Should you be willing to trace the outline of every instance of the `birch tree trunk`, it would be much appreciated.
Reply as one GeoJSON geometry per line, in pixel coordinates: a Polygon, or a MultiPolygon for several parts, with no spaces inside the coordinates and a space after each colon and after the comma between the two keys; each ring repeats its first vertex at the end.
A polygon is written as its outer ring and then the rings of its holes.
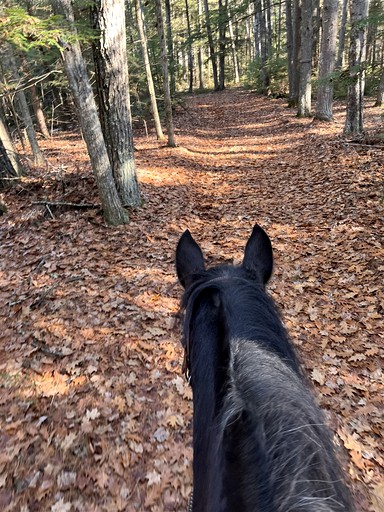
{"type": "Polygon", "coordinates": [[[336,50],[337,26],[337,22],[338,0],[324,0],[322,16],[322,32],[320,56],[319,69],[319,83],[318,87],[316,109],[315,118],[324,121],[333,121],[333,83],[330,75],[334,70],[336,50]]]}
{"type": "Polygon", "coordinates": [[[147,80],[149,94],[150,96],[151,108],[154,120],[157,137],[158,140],[164,140],[164,135],[162,130],[160,118],[156,99],[156,95],[153,80],[149,58],[147,42],[147,38],[145,33],[145,29],[143,11],[141,0],[136,0],[135,6],[137,22],[141,45],[147,80]]]}
{"type": "Polygon", "coordinates": [[[158,35],[160,43],[162,68],[163,81],[164,97],[165,119],[167,130],[168,146],[172,147],[176,146],[174,135],[174,131],[172,111],[172,106],[170,90],[167,55],[167,44],[166,44],[162,11],[161,0],[155,0],[158,35]]]}
{"type": "MultiPolygon", "coordinates": [[[[96,181],[106,223],[110,225],[118,225],[129,222],[128,212],[122,206],[113,177],[112,170],[109,160],[98,115],[96,106],[79,43],[60,40],[65,68],[73,98],[77,108],[79,120],[90,158],[96,181]]],[[[74,19],[71,0],[51,0],[55,14],[62,15],[72,28],[73,35],[77,38],[77,32],[74,26],[74,19]]]]}
{"type": "Polygon", "coordinates": [[[365,71],[363,67],[366,59],[366,25],[361,21],[368,16],[368,0],[351,0],[350,11],[351,28],[350,33],[349,66],[349,71],[350,85],[348,86],[347,109],[344,131],[344,136],[356,136],[363,133],[363,108],[365,80],[365,71]]]}
{"type": "Polygon", "coordinates": [[[312,18],[313,12],[313,0],[302,0],[301,41],[300,63],[299,84],[298,109],[298,117],[307,117],[311,116],[311,90],[312,54],[313,26],[313,22],[312,18]]]}

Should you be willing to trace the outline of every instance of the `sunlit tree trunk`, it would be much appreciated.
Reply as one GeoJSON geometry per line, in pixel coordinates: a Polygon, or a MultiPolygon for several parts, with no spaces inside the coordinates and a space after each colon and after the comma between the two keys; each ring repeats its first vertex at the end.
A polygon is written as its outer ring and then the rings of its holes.
{"type": "Polygon", "coordinates": [[[299,93],[298,100],[298,116],[303,117],[311,116],[311,83],[312,61],[312,49],[313,27],[312,14],[313,16],[313,0],[302,0],[301,40],[300,55],[299,93]]]}
{"type": "Polygon", "coordinates": [[[143,12],[141,0],[136,0],[135,6],[138,29],[141,43],[142,51],[146,74],[149,94],[151,103],[151,108],[154,120],[157,137],[159,140],[163,140],[165,138],[162,130],[160,118],[156,99],[156,95],[153,80],[149,58],[147,43],[147,39],[145,31],[143,12]]]}
{"type": "Polygon", "coordinates": [[[228,26],[230,38],[231,46],[232,60],[233,64],[234,78],[235,83],[238,84],[240,81],[239,66],[235,41],[233,29],[233,25],[231,20],[229,20],[228,26]]]}
{"type": "Polygon", "coordinates": [[[362,20],[367,17],[368,11],[368,0],[351,0],[350,9],[351,28],[350,33],[349,64],[349,72],[350,84],[348,87],[347,108],[346,119],[344,130],[344,135],[349,136],[356,136],[362,134],[363,130],[363,107],[365,80],[365,72],[363,68],[366,58],[366,24],[362,23],[362,20]]]}
{"type": "MultiPolygon", "coordinates": [[[[110,225],[118,225],[129,222],[128,213],[122,206],[116,187],[106,148],[94,98],[79,43],[74,41],[69,42],[62,39],[60,42],[64,64],[69,84],[77,110],[83,136],[86,143],[96,180],[106,223],[110,225]]],[[[74,23],[74,19],[71,0],[52,0],[52,4],[55,14],[62,15],[70,25],[74,38],[78,38],[74,23]]]]}
{"type": "Polygon", "coordinates": [[[157,24],[158,35],[160,43],[162,69],[163,81],[164,99],[165,119],[167,130],[168,146],[172,147],[176,146],[174,134],[173,118],[172,113],[172,106],[170,90],[169,79],[167,55],[167,44],[166,44],[162,11],[161,0],[155,0],[157,24]]]}
{"type": "Polygon", "coordinates": [[[324,0],[322,16],[322,33],[319,68],[319,79],[315,118],[324,121],[331,121],[333,118],[333,82],[330,75],[334,70],[336,49],[337,27],[337,22],[338,0],[324,0]]]}

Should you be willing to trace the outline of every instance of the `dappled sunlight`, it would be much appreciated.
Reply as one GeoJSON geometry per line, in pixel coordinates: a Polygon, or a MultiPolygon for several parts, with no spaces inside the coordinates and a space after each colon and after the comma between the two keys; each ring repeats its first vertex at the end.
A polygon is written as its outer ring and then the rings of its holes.
{"type": "Polygon", "coordinates": [[[346,449],[345,465],[350,467],[356,488],[376,485],[384,457],[379,442],[383,424],[378,412],[381,405],[382,308],[383,294],[381,283],[383,252],[381,153],[373,147],[357,151],[338,138],[343,121],[343,110],[335,108],[335,123],[328,125],[297,119],[281,100],[271,100],[238,90],[191,97],[185,109],[177,110],[175,118],[177,147],[172,149],[143,133],[135,134],[136,162],[144,202],[141,208],[129,209],[130,224],[107,229],[98,209],[57,208],[51,212],[36,202],[43,200],[100,203],[84,143],[78,134],[58,134],[50,141],[41,141],[51,165],[34,171],[9,194],[8,214],[2,218],[0,285],[1,358],[0,363],[0,408],[7,447],[2,466],[23,490],[44,500],[47,493],[92,493],[102,500],[124,489],[128,509],[149,510],[143,506],[150,479],[161,476],[185,509],[191,482],[191,391],[182,374],[183,353],[180,326],[175,318],[183,291],[177,279],[174,263],[176,245],[183,230],[189,229],[202,248],[207,264],[241,263],[246,241],[256,221],[269,233],[274,251],[274,272],[268,289],[277,303],[310,379],[314,382],[321,406],[326,409],[339,444],[346,449]],[[131,496],[145,497],[136,503],[131,496]]]}

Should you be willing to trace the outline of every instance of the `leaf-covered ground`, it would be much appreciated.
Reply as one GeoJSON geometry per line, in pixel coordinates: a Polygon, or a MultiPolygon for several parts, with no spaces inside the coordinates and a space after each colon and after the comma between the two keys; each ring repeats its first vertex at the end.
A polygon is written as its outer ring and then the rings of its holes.
{"type": "MultiPolygon", "coordinates": [[[[51,141],[41,142],[49,161],[46,169],[32,169],[29,177],[3,195],[9,212],[1,218],[0,277],[0,511],[184,511],[191,488],[191,392],[181,376],[182,353],[174,318],[181,292],[174,273],[174,248],[180,234],[187,227],[201,243],[209,262],[240,262],[244,245],[255,221],[269,232],[275,251],[275,274],[268,289],[281,308],[286,324],[327,415],[356,496],[357,512],[383,511],[383,317],[384,311],[383,278],[384,263],[383,238],[383,145],[358,145],[341,139],[344,116],[342,104],[336,110],[336,122],[331,125],[297,119],[281,100],[269,100],[241,90],[191,97],[179,107],[175,119],[178,148],[170,149],[138,132],[135,139],[138,173],[146,204],[132,214],[129,226],[105,228],[98,210],[42,205],[39,201],[98,204],[93,178],[83,142],[76,133],[59,134],[51,141]]],[[[383,122],[380,110],[368,107],[366,122],[371,129],[383,122]]]]}

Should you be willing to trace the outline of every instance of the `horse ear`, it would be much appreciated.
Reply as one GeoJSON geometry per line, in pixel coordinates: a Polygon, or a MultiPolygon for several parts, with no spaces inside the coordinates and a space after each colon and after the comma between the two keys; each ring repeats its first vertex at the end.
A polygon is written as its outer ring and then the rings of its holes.
{"type": "Polygon", "coordinates": [[[184,288],[188,287],[191,283],[193,274],[205,270],[203,253],[198,245],[193,238],[189,230],[186,230],[181,237],[178,243],[176,251],[176,268],[178,279],[184,288]]]}
{"type": "Polygon", "coordinates": [[[256,224],[253,229],[253,231],[246,245],[244,253],[244,257],[242,265],[245,269],[256,275],[259,280],[265,285],[267,283],[271,276],[273,268],[273,254],[271,242],[267,234],[260,226],[256,224]]]}

